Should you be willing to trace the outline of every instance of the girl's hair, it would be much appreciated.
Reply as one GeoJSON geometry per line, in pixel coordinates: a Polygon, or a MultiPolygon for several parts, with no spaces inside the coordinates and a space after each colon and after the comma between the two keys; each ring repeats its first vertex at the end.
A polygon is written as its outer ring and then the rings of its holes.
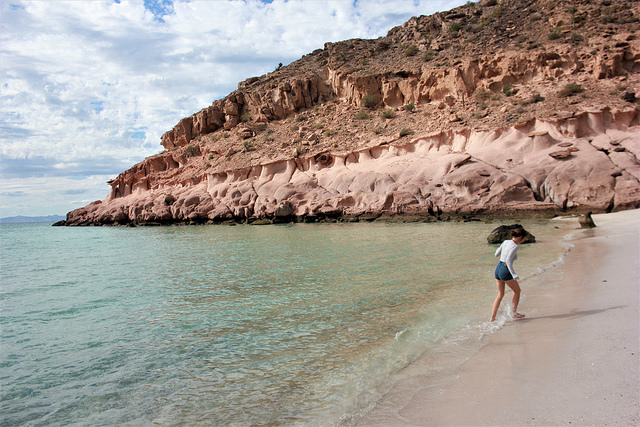
{"type": "Polygon", "coordinates": [[[512,229],[510,233],[512,237],[523,237],[527,235],[529,233],[523,228],[517,228],[513,230],[512,229]]]}

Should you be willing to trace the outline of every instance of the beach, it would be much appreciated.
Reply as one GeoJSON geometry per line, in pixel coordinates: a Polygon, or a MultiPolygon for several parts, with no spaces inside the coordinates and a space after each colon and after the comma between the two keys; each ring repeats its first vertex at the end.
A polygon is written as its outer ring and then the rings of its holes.
{"type": "MultiPolygon", "coordinates": [[[[640,421],[639,307],[640,261],[640,210],[593,215],[597,228],[576,231],[573,235],[572,248],[560,265],[542,273],[543,285],[530,290],[525,279],[521,284],[524,293],[518,310],[527,314],[526,319],[508,322],[497,332],[484,336],[485,345],[472,355],[456,354],[454,343],[440,352],[451,357],[451,367],[434,372],[428,368],[430,355],[425,355],[400,372],[390,389],[360,421],[362,425],[637,425],[640,421]]],[[[507,291],[503,304],[511,299],[511,293],[507,291]]],[[[491,301],[487,301],[488,317],[491,301]]]]}

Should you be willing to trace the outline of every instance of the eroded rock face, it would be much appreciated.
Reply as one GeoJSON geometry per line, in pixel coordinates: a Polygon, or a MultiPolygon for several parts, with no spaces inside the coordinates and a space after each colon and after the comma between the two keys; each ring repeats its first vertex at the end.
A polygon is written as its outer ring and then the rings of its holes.
{"type": "MultiPolygon", "coordinates": [[[[193,115],[182,120],[170,131],[163,135],[161,144],[168,150],[188,145],[194,139],[220,129],[229,130],[239,125],[244,117],[259,122],[265,122],[284,119],[332,98],[337,98],[353,106],[360,106],[364,96],[371,96],[380,106],[399,108],[405,105],[442,102],[450,106],[473,97],[476,90],[485,90],[499,93],[506,85],[516,81],[525,85],[532,80],[541,81],[584,70],[585,64],[571,50],[561,54],[544,52],[529,54],[517,52],[506,52],[477,59],[464,59],[454,68],[435,68],[426,64],[413,71],[400,74],[385,72],[363,76],[339,69],[322,68],[302,77],[294,77],[274,87],[266,85],[236,92],[193,115]]],[[[629,70],[640,71],[640,55],[627,46],[619,55],[599,57],[591,62],[588,72],[600,76],[613,76],[625,73],[629,70]],[[625,52],[629,53],[625,62],[625,52]]]]}
{"type": "Polygon", "coordinates": [[[324,153],[216,173],[192,175],[185,166],[183,173],[172,177],[171,170],[180,169],[181,158],[169,152],[144,162],[114,182],[111,194],[106,200],[69,213],[68,224],[84,224],[197,222],[270,218],[294,216],[301,219],[372,214],[412,214],[425,215],[547,210],[557,211],[574,209],[600,211],[640,207],[640,116],[637,109],[621,112],[594,112],[554,122],[536,121],[507,128],[483,132],[445,132],[418,136],[407,142],[400,140],[347,153],[324,153]],[[569,158],[556,158],[549,156],[560,147],[576,148],[569,158]],[[623,152],[611,151],[610,147],[625,147],[623,152]],[[164,177],[150,171],[162,171],[164,177]]]}
{"type": "Polygon", "coordinates": [[[513,211],[608,211],[640,207],[640,121],[636,93],[640,93],[640,9],[637,2],[610,2],[574,1],[567,7],[546,0],[530,1],[525,7],[520,0],[471,2],[452,11],[413,18],[378,40],[351,40],[328,44],[287,66],[240,83],[237,90],[191,116],[183,119],[161,138],[165,152],[146,159],[109,182],[112,189],[106,199],[68,213],[66,224],[158,223],[292,219],[309,220],[340,216],[419,215],[438,217],[449,214],[502,213],[513,211]],[[572,29],[560,31],[570,21],[572,29]]]}

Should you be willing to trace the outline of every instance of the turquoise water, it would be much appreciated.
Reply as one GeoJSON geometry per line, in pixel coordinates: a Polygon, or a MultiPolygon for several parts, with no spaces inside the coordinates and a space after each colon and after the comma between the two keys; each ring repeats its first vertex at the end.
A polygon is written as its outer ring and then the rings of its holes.
{"type": "MultiPolygon", "coordinates": [[[[0,350],[0,425],[152,425],[348,424],[351,417],[379,396],[388,377],[447,338],[471,329],[481,335],[495,294],[493,246],[486,244],[486,235],[498,225],[478,222],[419,224],[308,224],[261,226],[185,226],[146,228],[106,227],[64,228],[38,224],[1,224],[0,317],[2,344],[0,350]]],[[[565,221],[531,220],[521,222],[536,235],[539,243],[521,246],[517,269],[525,284],[541,270],[557,261],[568,248],[562,237],[576,225],[565,221]]]]}

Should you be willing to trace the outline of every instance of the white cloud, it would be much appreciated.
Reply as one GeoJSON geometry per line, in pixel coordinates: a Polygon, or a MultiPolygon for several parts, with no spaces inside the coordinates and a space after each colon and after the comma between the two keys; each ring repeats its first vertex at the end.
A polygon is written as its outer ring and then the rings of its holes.
{"type": "Polygon", "coordinates": [[[107,175],[93,175],[77,179],[66,177],[32,177],[28,179],[20,178],[1,179],[0,184],[0,212],[4,212],[2,217],[23,215],[28,216],[43,216],[53,214],[64,215],[67,211],[84,206],[95,200],[103,199],[109,193],[109,186],[105,183],[111,177],[107,175]]]}
{"type": "MultiPolygon", "coordinates": [[[[56,213],[25,202],[20,210],[11,206],[1,194],[24,195],[32,194],[44,176],[61,177],[55,164],[64,164],[67,176],[91,176],[92,168],[104,183],[104,171],[114,175],[147,156],[161,151],[160,136],[180,120],[233,91],[239,81],[271,71],[281,62],[286,64],[332,41],[354,38],[376,38],[415,15],[427,14],[464,4],[461,0],[439,1],[387,0],[329,1],[276,0],[271,3],[256,1],[157,1],[147,10],[143,1],[38,1],[16,0],[0,2],[0,155],[3,160],[0,177],[13,180],[11,186],[24,185],[24,190],[0,188],[0,215],[56,213]]],[[[74,181],[74,185],[96,188],[92,178],[74,181]]],[[[109,191],[106,186],[99,198],[104,198],[109,191]]]]}

